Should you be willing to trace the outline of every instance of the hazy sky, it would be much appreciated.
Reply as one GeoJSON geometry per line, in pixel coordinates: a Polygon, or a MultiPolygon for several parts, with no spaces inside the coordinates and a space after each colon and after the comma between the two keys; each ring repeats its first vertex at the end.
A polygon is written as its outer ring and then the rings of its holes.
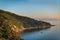
{"type": "Polygon", "coordinates": [[[59,3],[60,5],[60,0],[0,0],[0,9],[10,11],[17,14],[30,17],[37,18],[49,18],[56,19],[60,19],[60,11],[59,13],[60,9],[59,10],[60,6],[59,3]]]}

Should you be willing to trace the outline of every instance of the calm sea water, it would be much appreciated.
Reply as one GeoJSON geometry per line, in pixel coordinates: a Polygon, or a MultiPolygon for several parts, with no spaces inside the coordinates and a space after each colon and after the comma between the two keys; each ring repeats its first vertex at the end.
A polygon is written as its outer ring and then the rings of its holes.
{"type": "Polygon", "coordinates": [[[24,40],[60,40],[60,21],[56,20],[52,20],[48,21],[49,20],[43,20],[49,22],[52,24],[56,25],[56,26],[49,28],[51,29],[43,30],[35,31],[29,32],[25,32],[21,34],[20,35],[21,38],[24,38],[24,40]]]}

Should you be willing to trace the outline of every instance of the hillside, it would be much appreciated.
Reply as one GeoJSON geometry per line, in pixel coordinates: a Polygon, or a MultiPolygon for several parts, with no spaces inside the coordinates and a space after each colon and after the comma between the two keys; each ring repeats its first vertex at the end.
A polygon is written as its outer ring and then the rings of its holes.
{"type": "MultiPolygon", "coordinates": [[[[13,24],[9,24],[9,22],[6,17],[5,17],[1,15],[0,16],[0,40],[24,40],[22,39],[21,39],[15,31],[14,32],[12,28],[14,28],[13,24]]],[[[10,20],[10,22],[11,22],[11,21],[10,20]]]]}
{"type": "Polygon", "coordinates": [[[0,15],[6,16],[5,17],[11,21],[16,21],[14,22],[13,23],[19,26],[20,26],[20,24],[24,26],[25,27],[31,27],[40,26],[45,24],[49,24],[50,26],[50,23],[41,21],[38,21],[31,18],[18,15],[17,15],[13,13],[1,10],[0,11],[1,12],[0,15]],[[17,21],[17,24],[16,23],[17,21]]]}
{"type": "Polygon", "coordinates": [[[20,16],[10,12],[6,11],[0,10],[0,40],[23,40],[20,38],[19,37],[17,33],[22,30],[25,29],[36,29],[34,28],[44,29],[48,28],[52,25],[50,23],[41,21],[38,21],[28,17],[20,16]]]}

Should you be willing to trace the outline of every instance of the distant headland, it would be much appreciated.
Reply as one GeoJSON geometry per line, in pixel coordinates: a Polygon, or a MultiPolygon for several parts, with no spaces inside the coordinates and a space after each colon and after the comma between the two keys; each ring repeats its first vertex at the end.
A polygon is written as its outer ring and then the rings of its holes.
{"type": "Polygon", "coordinates": [[[21,31],[35,29],[41,29],[41,30],[49,28],[52,26],[55,26],[50,24],[50,23],[42,21],[35,20],[35,19],[23,16],[17,15],[13,13],[7,11],[1,10],[0,11],[0,39],[3,40],[3,39],[6,40],[24,40],[20,38],[19,35],[21,31]]]}

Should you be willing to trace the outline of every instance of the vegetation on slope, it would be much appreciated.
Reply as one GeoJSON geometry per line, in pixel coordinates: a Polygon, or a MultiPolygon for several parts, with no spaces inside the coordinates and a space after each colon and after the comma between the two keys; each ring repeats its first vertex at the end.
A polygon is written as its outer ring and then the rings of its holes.
{"type": "Polygon", "coordinates": [[[15,21],[15,23],[13,22],[16,26],[17,24],[18,25],[21,26],[19,24],[21,24],[26,28],[27,27],[31,27],[40,26],[45,24],[46,25],[52,25],[50,23],[41,21],[38,21],[31,18],[18,15],[15,14],[10,12],[0,10],[1,11],[4,13],[1,15],[5,16],[10,20],[15,21]],[[17,21],[19,22],[16,24],[17,21]],[[16,20],[16,19],[17,19],[17,20],[16,20]]]}
{"type": "Polygon", "coordinates": [[[49,27],[51,24],[46,22],[34,20],[34,19],[22,16],[17,15],[13,13],[6,11],[0,10],[0,40],[22,40],[17,33],[17,31],[18,33],[20,29],[21,30],[25,28],[36,27],[45,28],[49,27]],[[45,26],[46,27],[44,27],[44,26],[45,26]]]}
{"type": "Polygon", "coordinates": [[[20,38],[16,32],[12,30],[13,25],[14,24],[10,25],[6,17],[0,15],[0,40],[23,40],[21,39],[20,38]]]}

